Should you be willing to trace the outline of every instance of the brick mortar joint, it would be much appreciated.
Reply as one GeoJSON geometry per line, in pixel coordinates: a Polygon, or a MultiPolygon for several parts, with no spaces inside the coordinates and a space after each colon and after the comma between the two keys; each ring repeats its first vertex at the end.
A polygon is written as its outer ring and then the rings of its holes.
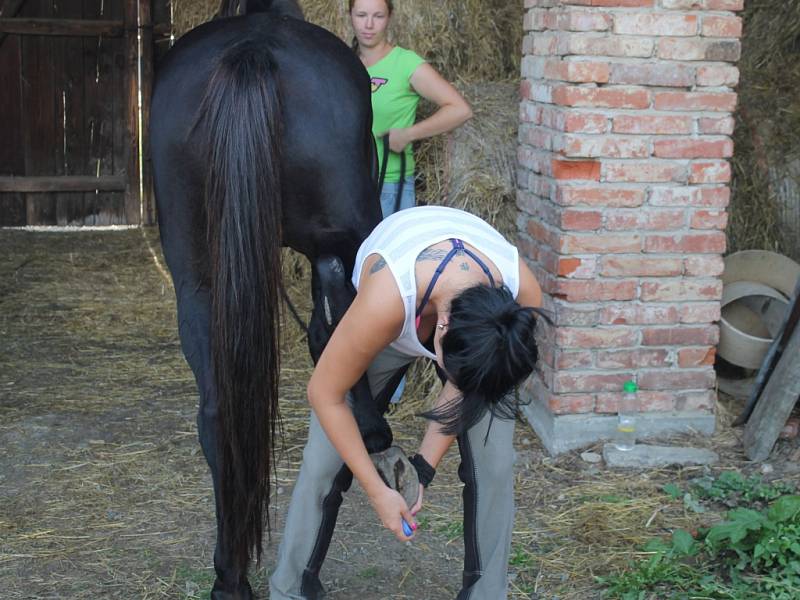
{"type": "Polygon", "coordinates": [[[545,13],[558,12],[571,13],[576,12],[598,14],[616,13],[621,14],[643,14],[676,15],[716,16],[737,17],[742,9],[723,9],[702,7],[682,8],[672,8],[659,5],[653,6],[626,7],[622,6],[593,6],[558,3],[552,6],[530,5],[525,4],[525,14],[533,12],[541,12],[545,13]]]}

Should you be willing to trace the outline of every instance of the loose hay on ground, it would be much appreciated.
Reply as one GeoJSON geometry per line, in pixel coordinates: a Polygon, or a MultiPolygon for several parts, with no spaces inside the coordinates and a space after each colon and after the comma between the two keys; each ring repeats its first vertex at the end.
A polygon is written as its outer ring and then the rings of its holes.
{"type": "MultiPolygon", "coordinates": [[[[212,583],[213,505],[209,475],[196,438],[196,386],[179,350],[172,289],[156,268],[144,238],[158,249],[154,230],[104,233],[52,234],[0,231],[0,585],[10,600],[47,595],[74,598],[200,598],[212,583]],[[24,591],[15,585],[20,579],[29,583],[24,591]]],[[[666,470],[634,475],[589,466],[572,453],[554,459],[546,457],[527,424],[520,423],[516,439],[517,511],[512,550],[513,599],[529,598],[533,590],[571,600],[598,598],[599,590],[592,577],[625,564],[645,537],[689,525],[693,518],[659,491],[666,481],[684,482],[702,470],[666,470]]],[[[462,550],[460,488],[457,476],[458,454],[454,449],[445,457],[434,486],[426,493],[425,527],[418,542],[409,548],[394,544],[372,518],[368,503],[357,489],[347,495],[323,579],[335,598],[428,600],[431,588],[454,596],[458,585],[462,550]]],[[[275,531],[265,557],[265,567],[273,565],[289,493],[299,467],[308,414],[303,392],[311,369],[302,332],[287,318],[281,388],[284,434],[273,501],[275,531]]],[[[736,409],[721,406],[721,434],[712,440],[689,440],[712,445],[723,454],[726,467],[746,467],[739,441],[725,426],[736,409]]],[[[398,442],[410,451],[418,443],[425,424],[411,415],[416,400],[403,403],[391,417],[398,442]]],[[[308,280],[288,282],[293,301],[308,315],[308,280]]],[[[306,268],[302,259],[291,257],[287,270],[306,268]]],[[[264,569],[253,578],[264,589],[264,569]]]]}

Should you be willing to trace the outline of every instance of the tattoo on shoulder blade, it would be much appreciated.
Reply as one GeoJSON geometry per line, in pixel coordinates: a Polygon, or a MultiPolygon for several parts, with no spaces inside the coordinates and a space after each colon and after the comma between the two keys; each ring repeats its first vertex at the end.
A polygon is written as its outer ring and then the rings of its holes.
{"type": "Polygon", "coordinates": [[[427,260],[440,261],[446,257],[448,252],[444,250],[427,248],[420,253],[415,261],[419,262],[427,260]]]}
{"type": "Polygon", "coordinates": [[[384,258],[381,257],[373,264],[370,270],[370,274],[374,274],[381,270],[386,266],[386,262],[384,258]]]}
{"type": "Polygon", "coordinates": [[[462,262],[460,265],[461,270],[464,271],[469,271],[469,266],[467,262],[462,262]]]}

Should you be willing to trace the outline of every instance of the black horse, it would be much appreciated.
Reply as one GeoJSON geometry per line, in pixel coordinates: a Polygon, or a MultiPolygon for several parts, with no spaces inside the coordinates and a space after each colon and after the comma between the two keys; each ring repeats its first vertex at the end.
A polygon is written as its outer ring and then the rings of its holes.
{"type": "MultiPolygon", "coordinates": [[[[183,36],[159,66],[152,104],[151,145],[162,246],[176,289],[179,331],[183,351],[200,388],[199,439],[213,477],[217,519],[217,541],[214,558],[217,577],[211,596],[216,600],[252,598],[246,572],[251,559],[261,559],[264,523],[269,524],[267,505],[278,421],[279,320],[282,297],[281,246],[288,246],[304,254],[311,261],[314,308],[309,326],[309,348],[315,362],[355,293],[349,282],[358,246],[380,220],[368,75],[356,56],[335,35],[305,22],[295,0],[261,0],[244,8],[235,0],[224,0],[220,17],[183,36]]],[[[391,435],[363,380],[355,391],[354,411],[370,451],[384,450],[391,442],[391,435]]]]}

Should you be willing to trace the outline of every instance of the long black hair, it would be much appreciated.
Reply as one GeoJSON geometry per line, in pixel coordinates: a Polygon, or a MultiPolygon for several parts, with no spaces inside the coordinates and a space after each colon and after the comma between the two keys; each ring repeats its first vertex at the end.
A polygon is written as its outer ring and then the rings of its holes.
{"type": "Polygon", "coordinates": [[[211,467],[219,472],[219,513],[229,538],[224,540],[231,552],[235,568],[244,573],[251,558],[261,559],[264,520],[269,528],[268,504],[275,441],[279,422],[278,389],[280,343],[280,305],[283,286],[281,266],[281,133],[281,100],[277,79],[277,66],[266,44],[256,39],[246,39],[229,48],[219,60],[200,106],[195,127],[204,137],[206,156],[205,209],[207,216],[207,239],[211,262],[211,346],[215,391],[218,399],[220,428],[216,433],[216,464],[211,467]]]}
{"type": "Polygon", "coordinates": [[[538,314],[548,318],[539,311],[516,302],[510,290],[504,286],[494,288],[483,284],[466,289],[452,300],[447,330],[441,339],[443,366],[446,376],[460,391],[459,397],[422,415],[441,424],[442,432],[448,435],[460,434],[475,425],[489,409],[496,418],[514,419],[519,403],[514,390],[534,369],[538,356],[538,350],[535,335],[538,314]]]}

